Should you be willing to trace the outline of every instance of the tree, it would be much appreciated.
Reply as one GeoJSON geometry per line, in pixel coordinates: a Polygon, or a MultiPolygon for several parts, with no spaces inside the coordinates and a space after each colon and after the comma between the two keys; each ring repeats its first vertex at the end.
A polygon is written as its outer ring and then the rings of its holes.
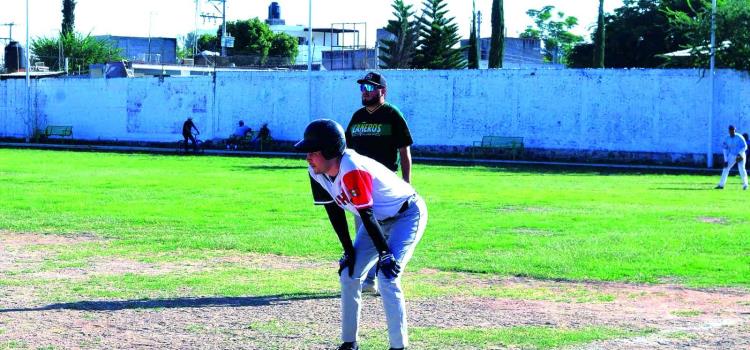
{"type": "MultiPolygon", "coordinates": [[[[263,62],[268,55],[271,47],[274,34],[266,23],[256,18],[244,20],[231,21],[227,23],[227,32],[235,38],[234,43],[234,48],[230,52],[235,55],[251,55],[260,57],[263,62]]],[[[220,41],[221,35],[221,27],[217,32],[217,36],[220,41]]]]}
{"type": "Polygon", "coordinates": [[[414,62],[414,68],[431,69],[460,69],[466,67],[466,62],[463,57],[460,49],[454,48],[459,43],[458,27],[453,21],[454,17],[446,17],[447,13],[445,0],[425,0],[423,14],[419,21],[420,35],[417,52],[414,62]]]}
{"type": "Polygon", "coordinates": [[[470,35],[468,48],[468,69],[479,69],[480,56],[477,38],[477,16],[475,4],[475,0],[472,0],[472,18],[470,31],[470,35]]]}
{"type": "Polygon", "coordinates": [[[62,34],[56,38],[48,38],[44,37],[32,40],[31,45],[31,52],[38,58],[44,62],[46,66],[60,68],[63,64],[58,60],[60,47],[62,47],[65,57],[69,57],[71,62],[70,67],[73,71],[87,71],[90,64],[118,61],[123,59],[121,49],[115,47],[113,43],[104,39],[98,39],[88,35],[83,35],[79,33],[62,34]]]}
{"type": "MultiPolygon", "coordinates": [[[[662,54],[681,50],[688,42],[683,31],[675,27],[669,23],[668,12],[672,9],[677,9],[681,11],[691,12],[691,4],[684,0],[625,0],[623,6],[604,16],[605,44],[604,43],[605,66],[613,68],[628,68],[632,67],[649,68],[661,67],[667,63],[662,54]]],[[[570,67],[594,67],[595,57],[593,43],[578,44],[568,55],[568,63],[570,67]]],[[[594,43],[597,41],[597,34],[593,33],[592,38],[594,43]]],[[[695,8],[702,8],[701,3],[694,3],[695,8]]]]}
{"type": "Polygon", "coordinates": [[[61,28],[61,34],[66,35],[74,32],[74,27],[75,17],[74,13],[76,4],[76,0],[63,0],[62,3],[63,6],[62,11],[63,16],[61,28]]]}
{"type": "Polygon", "coordinates": [[[381,62],[381,68],[410,68],[415,56],[419,31],[416,22],[410,19],[414,16],[414,11],[412,11],[412,5],[405,5],[403,0],[394,0],[392,7],[394,10],[393,14],[396,18],[393,20],[389,20],[385,30],[392,35],[392,39],[382,39],[379,59],[381,62]]]}
{"type": "Polygon", "coordinates": [[[503,0],[493,0],[491,19],[492,26],[491,43],[489,58],[489,68],[502,68],[504,51],[504,5],[503,0]]]}
{"type": "Polygon", "coordinates": [[[577,18],[572,16],[565,16],[564,12],[556,11],[556,21],[553,14],[554,6],[546,6],[539,10],[530,9],[526,13],[534,19],[536,28],[529,26],[524,33],[520,34],[522,38],[530,38],[540,40],[544,43],[543,53],[546,61],[554,63],[567,63],[566,57],[575,45],[583,41],[583,38],[570,32],[578,23],[577,18]]]}
{"type": "Polygon", "coordinates": [[[296,38],[284,33],[278,33],[273,36],[271,43],[271,47],[269,51],[269,56],[273,59],[273,63],[277,65],[286,65],[293,64],[296,60],[298,53],[298,42],[296,38]]]}
{"type": "Polygon", "coordinates": [[[594,67],[601,68],[605,68],[605,31],[604,8],[604,0],[599,0],[599,11],[598,16],[597,27],[595,37],[595,44],[594,67]]]}
{"type": "Polygon", "coordinates": [[[210,34],[203,34],[198,37],[198,42],[197,46],[199,52],[206,51],[212,51],[216,52],[220,49],[219,40],[217,36],[210,34]]]}
{"type": "MultiPolygon", "coordinates": [[[[717,67],[750,71],[750,13],[750,1],[744,0],[719,0],[717,4],[716,23],[716,47],[715,55],[717,67]]],[[[687,63],[695,67],[708,67],[710,56],[711,5],[709,1],[702,0],[699,8],[686,11],[668,10],[670,22],[676,29],[685,33],[691,53],[687,63]]]]}

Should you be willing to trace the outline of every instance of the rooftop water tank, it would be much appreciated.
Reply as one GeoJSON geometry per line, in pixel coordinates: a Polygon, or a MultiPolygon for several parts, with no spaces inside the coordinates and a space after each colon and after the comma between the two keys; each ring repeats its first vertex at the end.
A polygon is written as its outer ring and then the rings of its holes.
{"type": "Polygon", "coordinates": [[[12,73],[26,70],[26,56],[25,49],[16,41],[11,41],[5,48],[4,53],[5,67],[8,73],[12,73]]]}

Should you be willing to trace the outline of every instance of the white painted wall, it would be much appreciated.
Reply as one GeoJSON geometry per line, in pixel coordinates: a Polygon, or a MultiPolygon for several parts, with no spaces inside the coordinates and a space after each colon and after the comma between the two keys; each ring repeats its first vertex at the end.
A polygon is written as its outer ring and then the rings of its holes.
{"type": "MultiPolygon", "coordinates": [[[[388,82],[388,100],[401,108],[411,128],[416,145],[466,146],[486,135],[522,136],[530,148],[700,154],[707,152],[707,126],[710,101],[708,80],[697,70],[464,70],[460,71],[385,71],[388,82]]],[[[345,125],[354,111],[362,105],[356,79],[364,75],[361,71],[329,72],[221,72],[215,77],[117,79],[47,79],[34,82],[34,111],[41,125],[72,125],[75,138],[92,140],[173,141],[180,137],[181,125],[186,117],[192,116],[205,139],[229,136],[240,118],[255,129],[267,121],[275,139],[297,140],[311,118],[332,118],[345,125]]],[[[719,70],[717,78],[717,104],[713,143],[717,154],[728,124],[735,124],[742,131],[750,130],[750,78],[747,73],[719,70]]],[[[0,135],[25,137],[25,83],[21,80],[0,81],[0,135]]]]}

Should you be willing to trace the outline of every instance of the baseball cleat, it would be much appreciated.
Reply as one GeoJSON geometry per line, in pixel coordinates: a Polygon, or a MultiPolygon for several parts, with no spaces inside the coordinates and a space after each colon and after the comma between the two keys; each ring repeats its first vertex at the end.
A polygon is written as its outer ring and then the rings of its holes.
{"type": "Polygon", "coordinates": [[[378,287],[377,282],[372,282],[374,283],[363,283],[362,288],[362,292],[367,294],[378,295],[379,295],[379,291],[378,287]]]}
{"type": "Polygon", "coordinates": [[[337,349],[340,350],[359,350],[359,348],[357,342],[345,342],[337,349]]]}
{"type": "Polygon", "coordinates": [[[742,189],[745,190],[749,189],[748,188],[748,185],[743,185],[742,189]]]}
{"type": "Polygon", "coordinates": [[[713,189],[720,189],[718,190],[724,189],[724,187],[719,185],[718,185],[713,189]]]}

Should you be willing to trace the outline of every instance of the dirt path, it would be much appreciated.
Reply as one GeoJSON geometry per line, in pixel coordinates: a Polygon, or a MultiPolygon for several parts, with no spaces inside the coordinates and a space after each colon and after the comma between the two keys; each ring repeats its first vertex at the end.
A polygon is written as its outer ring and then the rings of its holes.
{"type": "MultiPolygon", "coordinates": [[[[82,301],[55,304],[41,300],[32,286],[15,285],[0,287],[0,348],[178,349],[332,349],[338,341],[338,297],[287,297],[181,298],[161,300],[124,300],[82,301]]],[[[730,289],[700,290],[671,285],[638,285],[615,283],[570,283],[499,277],[487,282],[504,288],[555,291],[586,290],[588,294],[613,296],[611,301],[555,301],[555,297],[536,300],[517,298],[446,297],[408,300],[410,327],[465,328],[493,328],[523,326],[545,326],[563,328],[598,326],[637,330],[652,329],[652,333],[644,337],[597,342],[574,348],[584,349],[750,349],[750,295],[747,291],[730,289]]],[[[96,241],[95,237],[64,237],[6,233],[0,234],[0,280],[17,278],[18,274],[31,271],[38,278],[82,279],[99,274],[119,274],[128,272],[161,273],[187,268],[199,269],[216,262],[212,260],[187,266],[155,265],[124,261],[98,261],[92,266],[51,271],[35,271],[45,260],[47,250],[31,248],[47,245],[68,245],[96,241]]],[[[363,332],[384,333],[384,319],[380,300],[367,296],[363,311],[363,332]]],[[[275,256],[271,268],[278,264],[296,266],[316,264],[302,259],[280,259],[275,256]]],[[[256,266],[264,261],[263,256],[250,256],[256,266]]],[[[488,348],[504,348],[501,343],[488,348]]]]}

